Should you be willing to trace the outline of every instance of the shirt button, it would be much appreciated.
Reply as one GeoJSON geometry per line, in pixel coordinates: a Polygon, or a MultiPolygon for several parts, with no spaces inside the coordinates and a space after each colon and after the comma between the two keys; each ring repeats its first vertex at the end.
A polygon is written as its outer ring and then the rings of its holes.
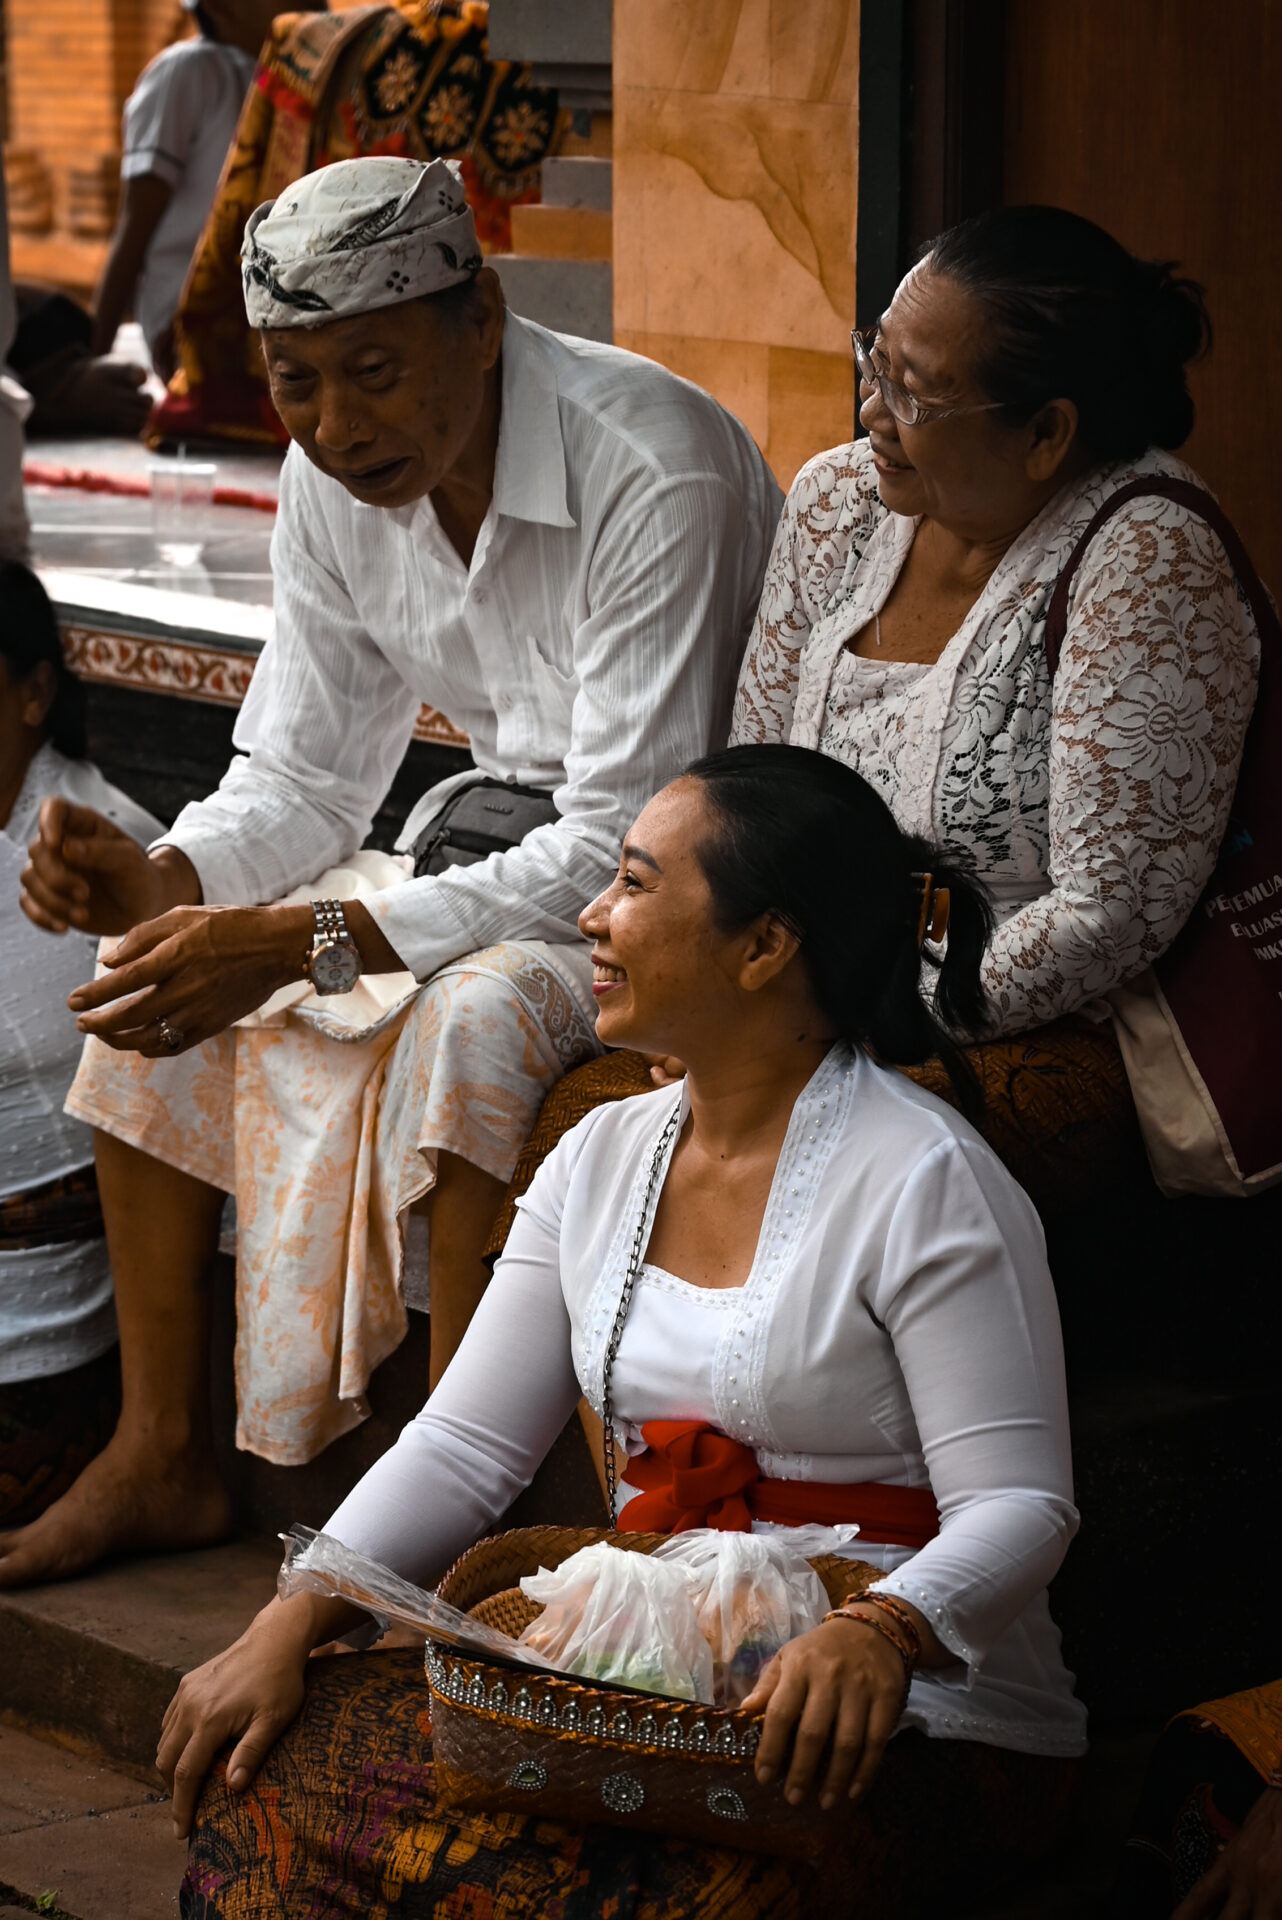
{"type": "Polygon", "coordinates": [[[737,1407],[740,1403],[739,1399],[735,1398],[731,1402],[732,1406],[737,1407]]]}

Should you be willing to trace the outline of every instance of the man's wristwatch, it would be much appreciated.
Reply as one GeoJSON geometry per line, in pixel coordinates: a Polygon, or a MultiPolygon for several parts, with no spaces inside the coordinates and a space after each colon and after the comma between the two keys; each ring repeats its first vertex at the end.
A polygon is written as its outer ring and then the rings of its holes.
{"type": "Polygon", "coordinates": [[[319,900],[311,902],[316,924],[315,941],[304,962],[305,976],[319,996],[348,993],[356,986],[362,971],[360,953],[347,926],[342,904],[336,900],[319,900]]]}

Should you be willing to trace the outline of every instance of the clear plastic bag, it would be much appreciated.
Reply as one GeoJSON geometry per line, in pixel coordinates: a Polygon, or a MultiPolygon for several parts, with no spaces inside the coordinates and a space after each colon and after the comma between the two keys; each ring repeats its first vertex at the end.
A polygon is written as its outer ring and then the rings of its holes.
{"type": "Polygon", "coordinates": [[[276,1587],[282,1599],[304,1590],[346,1600],[370,1614],[381,1633],[393,1621],[460,1651],[542,1671],[567,1674],[574,1671],[536,1654],[505,1633],[485,1625],[429,1592],[326,1535],[297,1525],[281,1537],[286,1548],[276,1587]]]}
{"type": "Polygon", "coordinates": [[[676,1535],[656,1549],[653,1560],[684,1573],[699,1627],[713,1655],[713,1701],[718,1706],[737,1707],[751,1693],[765,1665],[785,1643],[820,1624],[830,1608],[829,1595],[807,1558],[837,1551],[845,1544],[833,1529],[804,1527],[777,1534],[743,1533],[696,1528],[676,1535]]]}
{"type": "Polygon", "coordinates": [[[585,1678],[707,1704],[713,1703],[713,1654],[696,1618],[687,1568],[601,1542],[571,1555],[557,1569],[522,1578],[521,1588],[528,1598],[544,1605],[545,1612],[522,1632],[519,1644],[563,1671],[569,1670],[585,1678]]]}

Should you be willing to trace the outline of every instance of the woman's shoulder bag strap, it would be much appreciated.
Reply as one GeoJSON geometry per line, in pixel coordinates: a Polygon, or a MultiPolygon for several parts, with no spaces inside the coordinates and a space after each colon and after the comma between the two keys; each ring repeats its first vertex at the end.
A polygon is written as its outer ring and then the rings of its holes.
{"type": "Polygon", "coordinates": [[[1074,547],[1058,579],[1050,602],[1045,629],[1045,650],[1052,677],[1057,670],[1067,627],[1070,592],[1084,555],[1101,528],[1132,498],[1157,495],[1175,501],[1205,521],[1220,538],[1254,617],[1260,637],[1262,680],[1266,653],[1282,643],[1282,631],[1276,611],[1235,527],[1210,494],[1195,483],[1159,477],[1132,481],[1108,497],[1094,515],[1074,547]]]}
{"type": "Polygon", "coordinates": [[[1052,594],[1044,642],[1053,676],[1067,631],[1069,593],[1085,551],[1105,522],[1132,498],[1153,494],[1174,500],[1205,521],[1220,538],[1254,617],[1261,645],[1256,705],[1248,727],[1228,826],[1210,882],[1172,946],[1152,969],[1171,1034],[1213,1120],[1237,1192],[1250,1193],[1282,1180],[1282,889],[1282,624],[1233,524],[1204,489],[1188,482],[1159,477],[1127,483],[1103,503],[1076,544],[1052,594]]]}

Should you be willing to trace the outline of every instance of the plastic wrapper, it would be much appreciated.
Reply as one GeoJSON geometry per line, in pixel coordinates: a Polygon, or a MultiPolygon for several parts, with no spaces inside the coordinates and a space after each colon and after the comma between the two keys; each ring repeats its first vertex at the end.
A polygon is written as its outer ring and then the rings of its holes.
{"type": "Polygon", "coordinates": [[[684,1574],[698,1624],[713,1657],[713,1703],[719,1706],[738,1707],[754,1688],[764,1666],[785,1643],[820,1624],[831,1607],[827,1592],[807,1558],[838,1551],[845,1544],[835,1529],[804,1527],[777,1534],[741,1533],[698,1528],[675,1535],[656,1550],[653,1560],[684,1574]]]}
{"type": "Polygon", "coordinates": [[[347,1601],[371,1615],[382,1632],[393,1621],[438,1642],[473,1655],[548,1672],[570,1674],[577,1671],[524,1646],[507,1634],[489,1627],[331,1537],[297,1525],[281,1537],[286,1548],[276,1587],[282,1599],[304,1589],[347,1601]]]}
{"type": "Polygon", "coordinates": [[[695,1615],[688,1568],[602,1542],[583,1549],[566,1559],[556,1570],[522,1578],[522,1591],[546,1610],[522,1632],[519,1643],[557,1668],[596,1681],[708,1704],[713,1702],[713,1653],[695,1615]]]}

